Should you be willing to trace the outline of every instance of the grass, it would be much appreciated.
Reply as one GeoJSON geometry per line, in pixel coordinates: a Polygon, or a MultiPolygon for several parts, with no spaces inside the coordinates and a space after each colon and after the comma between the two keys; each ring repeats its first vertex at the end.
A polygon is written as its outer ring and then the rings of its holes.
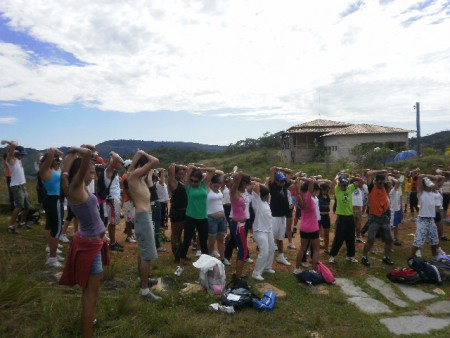
{"type": "MultiPolygon", "coordinates": [[[[185,282],[196,282],[199,273],[191,266],[187,267],[182,277],[176,279],[173,289],[163,294],[163,300],[158,303],[145,303],[139,300],[136,270],[136,245],[127,244],[124,253],[111,252],[113,265],[105,269],[97,312],[98,324],[95,329],[95,336],[102,337],[237,337],[389,337],[393,335],[378,321],[386,316],[364,314],[348,302],[338,286],[326,285],[320,287],[307,287],[297,282],[289,269],[275,264],[276,274],[267,276],[266,281],[286,292],[288,297],[278,300],[275,310],[267,313],[262,313],[250,308],[233,315],[208,311],[208,304],[219,301],[217,297],[203,292],[184,296],[179,293],[185,282]],[[325,290],[328,294],[320,294],[319,290],[325,290]]],[[[35,226],[31,231],[22,230],[19,236],[8,235],[6,231],[8,215],[2,214],[0,220],[0,337],[76,337],[81,335],[80,320],[80,299],[81,291],[80,287],[68,288],[59,286],[54,275],[55,271],[48,271],[44,265],[45,259],[43,226],[35,226]]],[[[368,269],[359,264],[352,265],[345,261],[345,248],[338,257],[338,262],[331,267],[336,277],[350,278],[367,293],[389,305],[394,312],[393,316],[403,315],[416,310],[422,310],[430,301],[416,305],[409,301],[410,307],[402,309],[388,303],[380,293],[371,288],[364,282],[369,274],[387,281],[385,275],[392,268],[380,264],[381,255],[371,257],[372,267],[368,269]]],[[[154,277],[172,276],[176,266],[170,253],[164,253],[152,264],[154,277]]],[[[408,234],[414,231],[412,224],[407,223],[399,233],[405,244],[392,255],[396,265],[404,266],[410,247],[408,234]]],[[[448,282],[440,287],[447,293],[437,299],[447,300],[450,292],[450,286],[448,282]]],[[[448,330],[432,331],[431,337],[447,336],[448,330]]],[[[437,286],[421,284],[420,289],[430,292],[437,286]]],[[[286,253],[290,261],[294,261],[296,250],[290,250],[286,253]]],[[[245,273],[250,274],[253,265],[246,265],[245,273]]],[[[377,241],[376,248],[379,253],[382,249],[382,244],[377,241]]],[[[252,257],[257,258],[254,245],[251,249],[252,257]]],[[[357,244],[357,254],[360,255],[362,248],[361,244],[357,244]]],[[[450,252],[450,246],[444,243],[443,249],[450,252]]],[[[227,267],[228,280],[232,271],[227,267]]],[[[424,254],[429,257],[429,251],[425,248],[424,254]]],[[[298,236],[293,240],[298,247],[298,236]]],[[[326,260],[325,255],[321,253],[321,259],[326,260]]],[[[249,283],[254,286],[255,282],[250,279],[249,283]]],[[[407,301],[402,294],[397,295],[407,301]]]]}

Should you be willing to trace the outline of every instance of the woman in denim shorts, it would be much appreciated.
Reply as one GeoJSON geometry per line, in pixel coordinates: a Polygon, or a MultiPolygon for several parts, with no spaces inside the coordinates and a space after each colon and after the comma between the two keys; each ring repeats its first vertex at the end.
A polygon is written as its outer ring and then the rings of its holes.
{"type": "Polygon", "coordinates": [[[224,239],[226,232],[226,223],[227,225],[223,204],[223,194],[220,188],[222,186],[223,172],[218,171],[212,178],[208,188],[207,204],[208,218],[208,246],[209,254],[215,256],[220,256],[216,258],[223,260],[224,258],[224,239]],[[215,243],[217,243],[217,252],[214,251],[215,243]]]}

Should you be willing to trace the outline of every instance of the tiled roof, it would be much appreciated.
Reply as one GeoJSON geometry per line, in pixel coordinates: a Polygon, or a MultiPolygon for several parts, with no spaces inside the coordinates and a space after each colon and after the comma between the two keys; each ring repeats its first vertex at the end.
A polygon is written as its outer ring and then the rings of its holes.
{"type": "Polygon", "coordinates": [[[297,125],[290,128],[287,130],[295,129],[312,128],[316,127],[320,128],[325,127],[334,127],[333,129],[337,128],[335,127],[339,127],[341,128],[350,126],[353,124],[342,122],[333,121],[331,120],[317,119],[312,121],[306,122],[302,124],[297,125]]]}
{"type": "Polygon", "coordinates": [[[408,133],[410,130],[400,128],[388,127],[366,124],[358,124],[356,125],[351,125],[345,128],[342,128],[328,133],[321,136],[325,137],[327,136],[342,135],[366,134],[381,134],[404,133],[408,133]]]}
{"type": "Polygon", "coordinates": [[[328,128],[324,127],[312,128],[308,128],[290,127],[287,132],[290,133],[323,133],[329,133],[337,130],[337,128],[328,128]]]}

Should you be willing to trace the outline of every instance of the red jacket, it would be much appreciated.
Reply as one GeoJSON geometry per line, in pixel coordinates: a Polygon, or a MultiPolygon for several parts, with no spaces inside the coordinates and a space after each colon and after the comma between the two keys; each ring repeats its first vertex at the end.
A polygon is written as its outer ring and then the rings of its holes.
{"type": "Polygon", "coordinates": [[[109,249],[105,238],[99,241],[93,240],[88,240],[83,238],[77,234],[71,245],[64,271],[59,282],[60,285],[74,286],[76,283],[83,287],[86,287],[89,279],[91,267],[94,259],[100,250],[102,255],[102,265],[109,265],[110,263],[109,249]]]}

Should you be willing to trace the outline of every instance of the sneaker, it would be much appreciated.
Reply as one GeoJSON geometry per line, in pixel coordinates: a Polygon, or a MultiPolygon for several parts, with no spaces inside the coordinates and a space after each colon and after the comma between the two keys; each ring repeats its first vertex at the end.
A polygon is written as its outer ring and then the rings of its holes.
{"type": "Polygon", "coordinates": [[[401,246],[403,244],[397,239],[396,238],[393,242],[393,244],[397,246],[401,246]]]}
{"type": "Polygon", "coordinates": [[[126,239],[127,242],[130,243],[136,243],[136,239],[132,237],[134,236],[132,235],[133,236],[128,236],[126,239]]]}
{"type": "Polygon", "coordinates": [[[356,242],[360,243],[365,244],[365,242],[361,237],[357,237],[359,238],[356,238],[356,242]]]}
{"type": "Polygon", "coordinates": [[[66,234],[62,234],[59,238],[60,241],[64,243],[69,243],[70,241],[67,236],[66,234]]]}
{"type": "Polygon", "coordinates": [[[275,270],[274,270],[270,268],[269,269],[265,269],[264,268],[263,273],[275,274],[275,270]]]}
{"type": "Polygon", "coordinates": [[[377,249],[374,248],[370,249],[369,253],[370,252],[372,254],[376,254],[376,250],[377,249]]]}
{"type": "Polygon", "coordinates": [[[223,260],[223,264],[226,266],[231,266],[231,262],[227,259],[226,258],[223,260]]]}
{"type": "Polygon", "coordinates": [[[180,266],[178,266],[174,274],[177,276],[181,276],[183,274],[184,270],[184,268],[180,266]]]}
{"type": "Polygon", "coordinates": [[[253,272],[252,274],[252,278],[259,281],[264,281],[264,278],[259,274],[257,274],[253,272]]]}
{"type": "Polygon", "coordinates": [[[385,256],[382,260],[382,262],[388,265],[394,265],[394,263],[389,256],[385,256]]]}
{"type": "Polygon", "coordinates": [[[18,233],[14,226],[8,226],[7,231],[9,234],[18,234],[18,233]]]}
{"type": "Polygon", "coordinates": [[[310,267],[310,264],[307,262],[303,262],[302,261],[301,266],[306,267],[304,268],[310,267]]]}
{"type": "Polygon", "coordinates": [[[33,228],[26,222],[21,222],[23,223],[20,223],[19,227],[22,227],[20,228],[25,227],[26,229],[30,229],[29,230],[33,228]]]}
{"type": "Polygon", "coordinates": [[[416,251],[415,256],[419,258],[423,257],[422,256],[421,251],[420,249],[416,251]]]}
{"type": "Polygon", "coordinates": [[[292,243],[288,243],[287,248],[292,249],[296,249],[296,246],[291,242],[292,243]]]}
{"type": "Polygon", "coordinates": [[[287,266],[289,266],[292,264],[284,257],[284,255],[282,256],[277,256],[279,257],[275,260],[279,263],[287,266]]]}
{"type": "Polygon", "coordinates": [[[367,256],[363,256],[361,260],[361,263],[365,266],[370,266],[370,263],[367,256]]]}
{"type": "Polygon", "coordinates": [[[254,263],[254,260],[250,257],[248,257],[246,261],[246,262],[250,264],[254,263]]]}
{"type": "Polygon", "coordinates": [[[165,252],[168,251],[164,248],[166,247],[161,246],[158,248],[157,247],[157,252],[165,252]]]}
{"type": "MultiPolygon", "coordinates": [[[[65,258],[61,256],[60,256],[58,253],[56,257],[59,262],[63,262],[65,259],[65,258]]],[[[47,256],[47,259],[50,258],[48,254],[47,256]]]]}
{"type": "Polygon", "coordinates": [[[124,249],[123,248],[119,243],[115,242],[116,243],[109,244],[109,247],[111,251],[116,251],[123,252],[124,249]]]}
{"type": "Polygon", "coordinates": [[[215,250],[212,252],[212,256],[216,258],[220,258],[220,253],[219,255],[218,251],[215,250]]]}
{"type": "Polygon", "coordinates": [[[49,267],[53,267],[58,268],[64,266],[57,260],[59,259],[53,258],[48,258],[46,262],[46,265],[49,267]]]}
{"type": "MultiPolygon", "coordinates": [[[[50,253],[50,249],[48,245],[47,244],[45,251],[47,252],[45,253],[50,253]]],[[[57,254],[61,254],[62,252],[58,247],[56,251],[57,254]]]]}
{"type": "Polygon", "coordinates": [[[328,262],[331,263],[335,263],[335,257],[334,256],[330,256],[328,262]]]}
{"type": "Polygon", "coordinates": [[[141,299],[144,300],[152,302],[159,301],[162,299],[162,298],[154,294],[150,291],[149,292],[149,293],[145,295],[142,295],[141,293],[141,299]]]}
{"type": "Polygon", "coordinates": [[[303,271],[299,268],[295,268],[297,269],[294,269],[293,274],[296,275],[301,273],[303,271]]]}
{"type": "Polygon", "coordinates": [[[449,241],[449,238],[445,236],[443,236],[439,238],[441,239],[439,240],[445,241],[449,241]]]}
{"type": "Polygon", "coordinates": [[[201,250],[197,250],[196,255],[196,257],[200,257],[202,253],[201,250]]]}
{"type": "Polygon", "coordinates": [[[105,236],[104,236],[107,241],[107,243],[110,243],[110,239],[107,233],[106,232],[105,236]]]}
{"type": "Polygon", "coordinates": [[[64,246],[58,243],[57,247],[58,249],[62,249],[64,246]]]}
{"type": "Polygon", "coordinates": [[[437,253],[437,254],[446,255],[446,254],[442,249],[441,247],[438,247],[437,251],[436,249],[437,253]]]}
{"type": "Polygon", "coordinates": [[[358,263],[358,260],[354,257],[346,257],[346,260],[352,263],[358,263]]]}

